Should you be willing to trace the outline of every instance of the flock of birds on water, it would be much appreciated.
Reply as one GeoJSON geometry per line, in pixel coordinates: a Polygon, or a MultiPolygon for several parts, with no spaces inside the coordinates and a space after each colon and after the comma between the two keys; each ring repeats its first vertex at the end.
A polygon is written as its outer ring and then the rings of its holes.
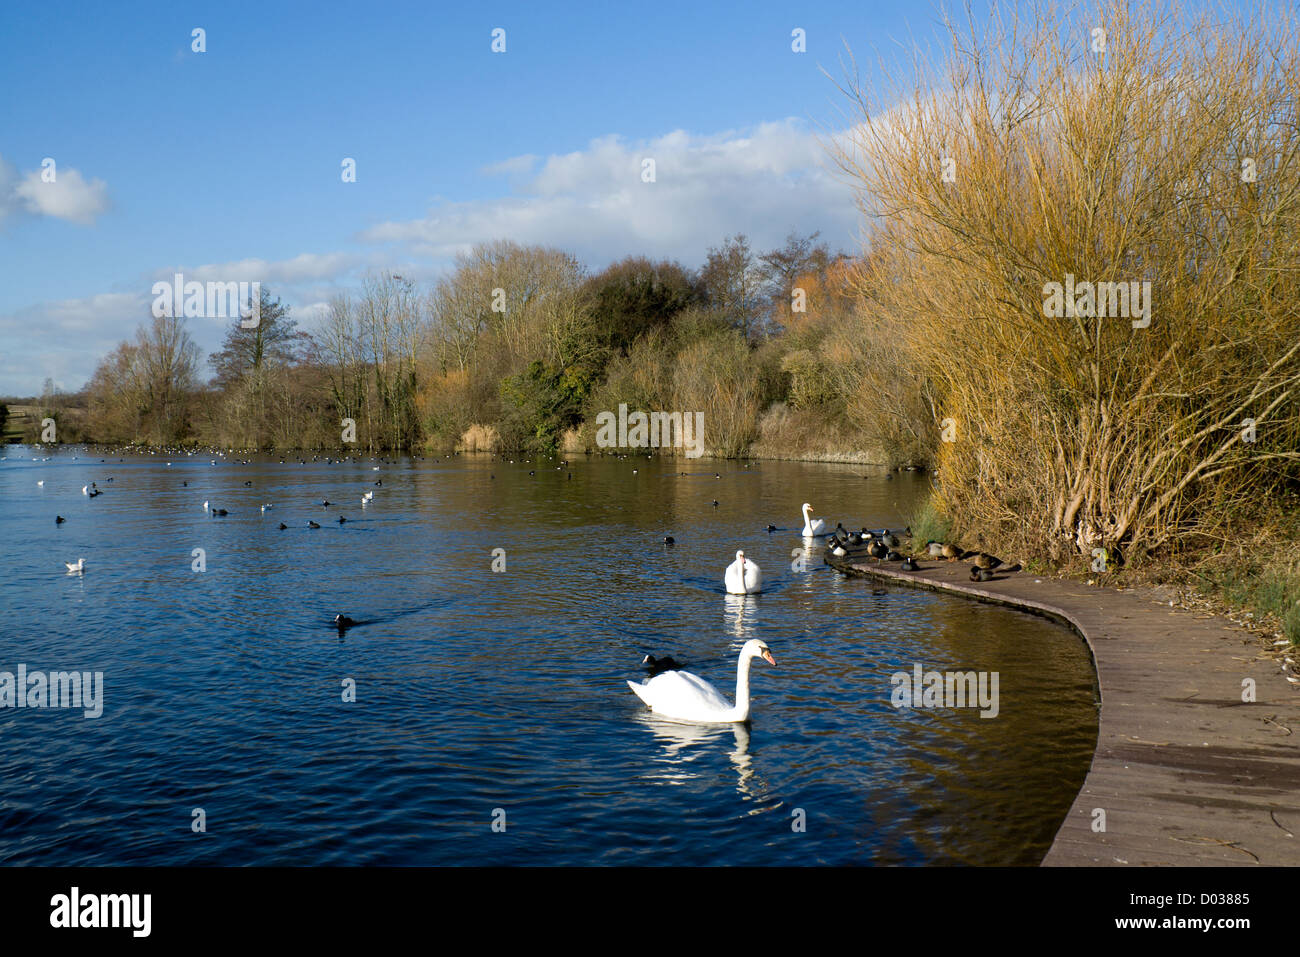
{"type": "MultiPolygon", "coordinates": [[[[202,505],[204,512],[215,518],[229,516],[229,509],[211,506],[210,500],[205,500],[202,505]]],[[[83,574],[87,566],[85,558],[81,557],[75,562],[64,562],[69,575],[83,574]]],[[[91,500],[104,493],[95,480],[81,488],[82,495],[91,500]]],[[[345,616],[336,616],[335,623],[341,631],[357,623],[345,616]]],[[[374,501],[374,490],[369,490],[362,495],[360,504],[363,509],[374,501]]],[[[346,460],[326,456],[323,460],[326,464],[335,464],[346,460]]],[[[270,503],[260,505],[260,512],[264,514],[275,507],[270,503]]],[[[55,525],[63,525],[67,520],[64,516],[55,514],[55,525]]],[[[317,521],[309,520],[306,526],[310,529],[318,529],[322,527],[317,521]]],[[[347,516],[339,515],[336,522],[341,525],[348,521],[347,516]]],[[[281,521],[277,528],[282,531],[291,527],[281,521]]],[[[235,462],[241,464],[251,464],[251,459],[241,460],[236,458],[235,462]]],[[[329,507],[332,503],[327,498],[320,503],[322,507],[329,507]]],[[[42,489],[45,485],[45,480],[37,480],[36,485],[42,489]]],[[[35,462],[49,461],[49,457],[31,459],[35,462]]],[[[382,486],[383,482],[381,478],[374,482],[374,486],[382,486]]],[[[244,487],[252,487],[252,481],[244,481],[244,487]]],[[[300,458],[298,464],[307,464],[307,460],[300,458]]],[[[380,471],[380,466],[373,466],[371,471],[380,471]]],[[[114,482],[114,477],[108,477],[105,482],[114,482]]],[[[215,466],[218,462],[213,458],[209,463],[215,466]]],[[[188,487],[188,481],[182,481],[182,487],[188,487]]],[[[313,456],[312,462],[321,461],[318,457],[313,456]]],[[[74,455],[71,461],[77,461],[79,457],[74,455]]],[[[286,460],[281,458],[279,463],[284,465],[286,460]]],[[[183,454],[193,455],[192,450],[183,454]]],[[[101,464],[107,461],[101,458],[101,464]]],[[[183,451],[167,449],[166,451],[183,451]]],[[[6,457],[0,457],[2,462],[6,457]]],[[[166,466],[171,467],[171,461],[166,466]]],[[[217,453],[224,457],[224,453],[217,453]]],[[[435,458],[435,463],[440,460],[435,458]]]]}
{"type": "MultiPolygon", "coordinates": [[[[690,672],[669,656],[661,659],[647,654],[642,663],[651,675],[641,682],[627,682],[632,691],[655,713],[666,718],[694,723],[746,723],[750,716],[749,674],[752,661],[759,657],[775,667],[776,662],[765,642],[753,638],[742,647],[738,660],[734,704],[711,683],[690,672]]],[[[898,562],[901,571],[921,571],[916,556],[900,552],[904,540],[889,529],[850,532],[840,523],[830,532],[824,519],[813,517],[811,503],[802,504],[804,540],[826,539],[826,553],[837,558],[852,560],[868,557],[878,562],[898,562]]],[[[1021,564],[1010,565],[988,553],[963,549],[956,544],[931,540],[925,542],[925,557],[952,562],[974,558],[969,578],[977,583],[993,580],[997,574],[1018,572],[1021,564]]],[[[748,595],[762,592],[763,582],[761,569],[741,551],[736,552],[735,561],[724,570],[724,586],[728,594],[748,595]]],[[[902,531],[903,538],[912,539],[910,525],[902,531]]],[[[663,544],[671,546],[676,541],[668,535],[663,544]]],[[[769,533],[779,530],[770,523],[766,528],[769,533]]]]}
{"type": "MultiPolygon", "coordinates": [[[[644,681],[626,683],[653,713],[671,720],[711,724],[748,722],[750,717],[749,671],[753,659],[760,658],[775,667],[776,661],[765,641],[750,639],[742,648],[738,657],[735,701],[729,700],[712,683],[684,669],[684,665],[669,656],[658,658],[648,653],[641,662],[650,674],[644,681]]],[[[802,535],[807,542],[824,537],[827,555],[851,561],[869,557],[877,562],[898,562],[901,572],[922,571],[915,554],[901,552],[904,538],[911,540],[911,526],[904,529],[901,538],[889,529],[849,531],[840,523],[831,531],[823,518],[813,518],[811,503],[802,504],[802,535]]],[[[986,552],[966,550],[955,544],[932,540],[925,542],[925,557],[949,561],[975,559],[969,574],[972,582],[988,582],[997,574],[1018,572],[1021,564],[1009,565],[986,552]]],[[[763,591],[762,570],[740,550],[724,572],[723,581],[727,594],[748,595],[763,591]]],[[[332,620],[340,635],[360,622],[340,613],[332,620]]],[[[204,500],[202,509],[213,518],[228,516],[229,511],[204,500]]],[[[87,566],[84,557],[65,564],[69,574],[82,574],[87,566]]],[[[91,499],[103,493],[93,481],[82,488],[82,494],[91,499]]],[[[360,504],[363,509],[374,501],[373,489],[362,494],[360,504]]],[[[269,502],[260,506],[262,515],[275,507],[269,502]]],[[[664,537],[665,546],[675,545],[674,537],[664,537]]],[[[319,529],[322,525],[309,519],[308,528],[319,529]]],[[[780,530],[772,523],[765,528],[770,533],[780,530]]],[[[328,508],[332,503],[324,498],[320,507],[328,508]]],[[[336,520],[341,525],[348,521],[342,514],[336,520]]],[[[56,514],[56,526],[67,520],[56,514]]],[[[280,521],[279,531],[290,527],[280,521]]],[[[382,486],[382,479],[372,484],[382,486]]]]}

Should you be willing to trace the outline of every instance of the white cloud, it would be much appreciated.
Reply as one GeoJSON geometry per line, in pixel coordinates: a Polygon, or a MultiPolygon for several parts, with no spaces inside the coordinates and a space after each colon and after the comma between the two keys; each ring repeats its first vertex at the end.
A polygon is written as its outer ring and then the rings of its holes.
{"type": "Polygon", "coordinates": [[[418,257],[445,260],[477,243],[502,238],[561,247],[596,267],[633,253],[673,257],[694,264],[726,235],[745,231],[758,249],[779,245],[788,231],[810,232],[820,229],[831,246],[853,248],[859,223],[852,190],[825,157],[824,148],[802,123],[789,119],[743,132],[732,131],[706,136],[676,131],[652,140],[632,144],[617,136],[599,137],[581,151],[547,157],[538,168],[536,157],[522,155],[487,168],[484,172],[512,174],[514,195],[492,200],[440,204],[420,219],[382,223],[361,233],[363,242],[406,244],[418,257]],[[655,159],[655,183],[642,182],[643,159],[655,159]]]}
{"type": "Polygon", "coordinates": [[[310,329],[318,324],[328,313],[330,306],[328,301],[316,301],[292,307],[292,316],[299,324],[299,328],[310,329]]]}
{"type": "Polygon", "coordinates": [[[37,216],[47,216],[88,226],[109,207],[107,183],[97,178],[88,182],[77,169],[54,166],[54,181],[44,182],[42,169],[32,170],[19,180],[12,166],[0,159],[0,220],[15,212],[21,211],[37,216]]]}
{"type": "Polygon", "coordinates": [[[539,157],[533,154],[526,154],[507,159],[483,168],[481,172],[485,175],[491,176],[502,175],[514,177],[531,173],[539,157]]]}
{"type": "Polygon", "coordinates": [[[40,331],[67,334],[92,331],[103,327],[105,320],[120,316],[132,315],[138,322],[147,312],[150,299],[142,293],[104,293],[81,299],[60,300],[45,304],[42,312],[43,322],[40,331]]]}
{"type": "Polygon", "coordinates": [[[105,293],[79,299],[57,300],[28,307],[0,317],[0,380],[5,394],[38,395],[45,377],[52,377],[61,390],[76,391],[88,380],[96,364],[123,339],[128,338],[148,314],[150,298],[143,293],[105,293]]]}
{"type": "Polygon", "coordinates": [[[212,281],[257,281],[267,284],[289,285],[317,280],[337,278],[374,261],[375,257],[349,253],[338,252],[325,254],[303,253],[291,259],[275,261],[253,258],[218,264],[208,264],[192,267],[180,265],[161,270],[152,275],[155,280],[170,280],[175,273],[183,273],[187,281],[207,282],[212,281]]]}

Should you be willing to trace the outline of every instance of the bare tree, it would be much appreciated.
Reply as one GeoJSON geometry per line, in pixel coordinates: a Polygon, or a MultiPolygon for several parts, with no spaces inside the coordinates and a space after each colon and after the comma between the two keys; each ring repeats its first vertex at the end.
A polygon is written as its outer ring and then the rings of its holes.
{"type": "Polygon", "coordinates": [[[700,274],[701,284],[710,303],[724,315],[730,324],[741,332],[746,341],[753,341],[759,333],[762,314],[767,305],[762,269],[750,246],[748,238],[741,233],[724,240],[721,246],[709,250],[706,262],[700,274]]]}
{"type": "Polygon", "coordinates": [[[184,320],[176,317],[156,317],[152,323],[141,330],[138,336],[138,357],[142,366],[140,377],[154,439],[161,444],[177,442],[185,436],[187,424],[186,417],[190,396],[196,386],[199,352],[184,326],[184,320]]]}

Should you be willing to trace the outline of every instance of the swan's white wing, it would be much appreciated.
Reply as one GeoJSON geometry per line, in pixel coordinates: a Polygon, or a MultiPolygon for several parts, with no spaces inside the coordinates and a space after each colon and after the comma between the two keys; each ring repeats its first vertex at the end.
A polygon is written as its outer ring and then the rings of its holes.
{"type": "Polygon", "coordinates": [[[724,585],[727,592],[732,593],[744,593],[745,589],[744,584],[744,577],[741,569],[739,560],[737,560],[728,566],[724,574],[724,585]]]}
{"type": "Polygon", "coordinates": [[[716,712],[730,711],[733,706],[713,685],[691,673],[678,670],[665,672],[652,678],[638,686],[629,682],[633,690],[654,711],[672,716],[691,718],[716,712]]]}
{"type": "Polygon", "coordinates": [[[762,586],[762,579],[761,568],[752,562],[747,563],[745,579],[745,590],[750,593],[758,592],[762,586]]]}
{"type": "Polygon", "coordinates": [[[627,681],[628,685],[646,705],[651,705],[651,701],[647,695],[646,690],[646,684],[627,681]]]}

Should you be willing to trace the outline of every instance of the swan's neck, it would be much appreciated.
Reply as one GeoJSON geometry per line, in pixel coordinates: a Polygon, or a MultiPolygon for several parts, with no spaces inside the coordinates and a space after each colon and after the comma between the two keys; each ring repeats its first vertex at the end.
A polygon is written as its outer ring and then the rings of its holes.
{"type": "Polygon", "coordinates": [[[742,656],[738,661],[735,703],[735,721],[748,721],[750,709],[750,699],[749,682],[750,666],[753,659],[749,656],[742,656]]]}

